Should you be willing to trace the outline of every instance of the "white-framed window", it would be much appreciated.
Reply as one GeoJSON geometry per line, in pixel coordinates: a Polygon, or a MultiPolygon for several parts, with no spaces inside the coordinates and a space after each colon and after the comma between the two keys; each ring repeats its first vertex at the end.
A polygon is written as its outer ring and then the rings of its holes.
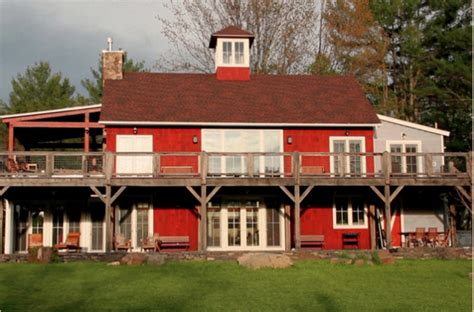
{"type": "Polygon", "coordinates": [[[224,64],[231,64],[232,62],[232,42],[228,41],[224,41],[223,44],[223,60],[224,64]]]}
{"type": "Polygon", "coordinates": [[[333,228],[338,229],[367,228],[368,223],[367,218],[367,208],[363,197],[359,196],[346,196],[335,195],[333,203],[333,228]]]}
{"type": "MultiPolygon", "coordinates": [[[[418,157],[414,155],[391,155],[391,163],[392,173],[406,173],[408,174],[421,172],[422,168],[422,157],[418,157]]],[[[417,153],[421,152],[421,141],[415,140],[399,140],[395,141],[391,140],[387,140],[386,145],[386,150],[392,153],[417,153]]]]}
{"type": "Polygon", "coordinates": [[[242,38],[218,38],[216,47],[215,62],[216,67],[249,67],[249,40],[242,38]]]}
{"type": "Polygon", "coordinates": [[[116,135],[116,151],[119,155],[116,156],[116,173],[125,175],[152,174],[153,172],[153,155],[146,155],[144,154],[153,152],[153,135],[116,135]],[[120,153],[135,153],[139,155],[129,155],[131,154],[121,155],[120,153]]]}
{"type": "Polygon", "coordinates": [[[341,155],[331,155],[331,173],[338,175],[344,174],[345,175],[361,175],[366,173],[366,157],[358,154],[361,153],[365,153],[365,137],[351,137],[343,136],[341,137],[330,137],[330,153],[340,153],[341,155]],[[351,155],[342,155],[344,153],[351,153],[351,155]]]}
{"type": "MultiPolygon", "coordinates": [[[[202,150],[211,153],[279,153],[283,152],[283,130],[235,129],[202,129],[202,150]]],[[[224,174],[235,175],[239,175],[247,173],[248,165],[248,157],[245,155],[232,155],[226,156],[210,155],[208,162],[208,170],[211,175],[219,175],[224,174]]],[[[253,175],[278,175],[283,173],[283,156],[277,155],[268,155],[266,156],[257,156],[253,158],[253,175]]]]}
{"type": "Polygon", "coordinates": [[[244,43],[242,42],[236,42],[234,43],[235,51],[235,64],[239,64],[239,65],[244,63],[244,43]]]}
{"type": "Polygon", "coordinates": [[[131,245],[133,249],[138,250],[140,249],[141,240],[149,236],[153,235],[153,208],[151,204],[151,199],[147,198],[141,198],[127,197],[122,199],[116,208],[115,213],[116,219],[116,229],[117,233],[123,234],[125,238],[131,241],[131,245]]]}

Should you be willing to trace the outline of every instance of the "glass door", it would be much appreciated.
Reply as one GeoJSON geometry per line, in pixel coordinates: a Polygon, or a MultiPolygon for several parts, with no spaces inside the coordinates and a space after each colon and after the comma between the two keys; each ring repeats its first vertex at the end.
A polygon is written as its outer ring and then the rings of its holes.
{"type": "Polygon", "coordinates": [[[27,242],[28,220],[28,210],[25,206],[16,204],[14,207],[14,227],[15,231],[14,240],[14,252],[27,251],[27,242]]]}
{"type": "Polygon", "coordinates": [[[100,205],[95,205],[91,207],[91,223],[92,227],[91,240],[91,250],[102,251],[104,248],[104,226],[105,208],[100,205]]]}

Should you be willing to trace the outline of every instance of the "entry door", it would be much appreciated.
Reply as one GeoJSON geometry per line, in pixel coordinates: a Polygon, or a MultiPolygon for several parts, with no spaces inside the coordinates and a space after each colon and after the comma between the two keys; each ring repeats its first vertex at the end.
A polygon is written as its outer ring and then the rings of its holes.
{"type": "Polygon", "coordinates": [[[96,251],[102,251],[104,248],[104,226],[105,212],[105,208],[98,205],[91,206],[90,216],[91,218],[91,250],[96,251]]]}
{"type": "Polygon", "coordinates": [[[14,222],[15,226],[14,249],[15,252],[23,251],[27,251],[27,243],[28,221],[28,210],[26,206],[18,204],[14,206],[14,222]]]}
{"type": "MultiPolygon", "coordinates": [[[[116,160],[117,164],[116,168],[117,174],[153,174],[153,157],[150,155],[119,155],[116,160]]],[[[153,153],[153,146],[152,135],[117,135],[117,145],[116,149],[117,153],[153,153]]]]}
{"type": "Polygon", "coordinates": [[[244,200],[240,201],[229,201],[226,203],[227,217],[227,247],[256,247],[261,245],[260,239],[261,225],[258,223],[262,216],[259,212],[259,202],[254,200],[244,200]]]}

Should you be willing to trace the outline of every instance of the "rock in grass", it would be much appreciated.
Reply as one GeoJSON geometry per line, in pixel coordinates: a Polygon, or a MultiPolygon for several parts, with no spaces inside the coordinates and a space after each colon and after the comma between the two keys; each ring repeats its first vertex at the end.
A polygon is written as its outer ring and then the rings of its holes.
{"type": "Polygon", "coordinates": [[[132,265],[140,265],[146,263],[147,259],[147,255],[142,253],[129,253],[125,255],[120,261],[121,264],[132,265]]]}
{"type": "Polygon", "coordinates": [[[153,253],[148,255],[147,264],[156,265],[162,265],[165,263],[166,259],[166,255],[157,253],[153,253]]]}
{"type": "Polygon", "coordinates": [[[248,253],[239,257],[237,260],[240,265],[245,267],[254,269],[267,268],[285,268],[289,267],[293,265],[293,263],[289,257],[285,255],[278,254],[264,253],[248,253]]]}
{"type": "Polygon", "coordinates": [[[120,264],[120,262],[118,261],[114,261],[109,263],[108,262],[107,266],[119,266],[120,264]]]}

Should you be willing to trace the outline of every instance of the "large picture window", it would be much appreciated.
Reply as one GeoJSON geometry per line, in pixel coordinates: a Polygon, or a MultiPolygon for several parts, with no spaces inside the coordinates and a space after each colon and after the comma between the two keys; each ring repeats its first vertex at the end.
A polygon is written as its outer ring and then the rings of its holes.
{"type": "MultiPolygon", "coordinates": [[[[238,153],[242,154],[249,153],[279,153],[283,151],[283,135],[282,130],[248,130],[226,129],[204,129],[202,132],[203,142],[202,147],[204,151],[211,153],[238,153]]],[[[208,168],[210,175],[239,175],[248,174],[248,168],[252,168],[252,174],[257,175],[278,175],[282,173],[283,169],[283,157],[279,155],[254,155],[251,159],[246,155],[230,155],[224,156],[214,155],[210,155],[208,168]],[[252,166],[248,165],[250,160],[252,166]]]]}
{"type": "Polygon", "coordinates": [[[334,228],[367,228],[367,215],[365,203],[362,197],[358,196],[334,196],[333,215],[333,224],[334,228]]]}

